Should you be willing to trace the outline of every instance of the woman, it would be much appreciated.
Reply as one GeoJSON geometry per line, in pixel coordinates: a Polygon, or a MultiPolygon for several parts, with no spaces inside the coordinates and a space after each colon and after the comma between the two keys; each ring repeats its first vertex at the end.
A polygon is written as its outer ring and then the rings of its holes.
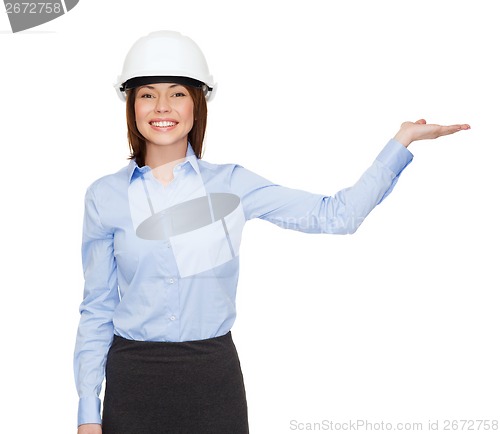
{"type": "Polygon", "coordinates": [[[214,165],[201,160],[207,114],[206,103],[214,94],[215,86],[202,53],[192,40],[177,32],[153,32],[136,42],[127,55],[117,87],[118,93],[125,99],[131,158],[130,164],[115,174],[103,177],[92,184],[86,194],[82,251],[85,287],[75,351],[75,375],[79,398],[78,434],[196,433],[239,434],[248,432],[247,408],[242,374],[230,331],[235,319],[235,299],[238,274],[238,251],[244,222],[253,218],[261,218],[285,228],[314,233],[353,233],[372,209],[390,193],[403,169],[412,161],[412,154],[406,149],[413,141],[435,138],[471,128],[466,124],[448,126],[428,125],[424,120],[405,122],[356,184],[329,197],[279,186],[237,165],[214,165]],[[101,421],[99,395],[105,375],[106,389],[101,421]]]}

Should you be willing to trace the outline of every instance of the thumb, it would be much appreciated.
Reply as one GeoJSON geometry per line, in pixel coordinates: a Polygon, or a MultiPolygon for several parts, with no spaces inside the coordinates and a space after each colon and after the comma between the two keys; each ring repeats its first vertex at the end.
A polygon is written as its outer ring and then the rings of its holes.
{"type": "Polygon", "coordinates": [[[424,119],[420,119],[415,122],[417,124],[426,124],[426,120],[424,119]]]}

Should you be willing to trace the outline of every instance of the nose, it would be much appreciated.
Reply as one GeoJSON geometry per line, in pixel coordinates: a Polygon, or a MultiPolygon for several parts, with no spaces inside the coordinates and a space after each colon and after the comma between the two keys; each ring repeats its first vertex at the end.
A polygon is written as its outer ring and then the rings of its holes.
{"type": "Polygon", "coordinates": [[[169,112],[171,109],[170,104],[167,97],[164,95],[159,95],[156,102],[155,111],[159,113],[169,112]]]}

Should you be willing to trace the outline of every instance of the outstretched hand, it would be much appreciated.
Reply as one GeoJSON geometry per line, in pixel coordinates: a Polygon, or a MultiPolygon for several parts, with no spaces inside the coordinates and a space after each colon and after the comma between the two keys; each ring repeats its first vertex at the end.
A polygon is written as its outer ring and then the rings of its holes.
{"type": "Polygon", "coordinates": [[[462,130],[467,130],[471,127],[467,124],[459,124],[447,126],[443,126],[435,124],[427,124],[423,118],[415,122],[403,122],[400,129],[394,138],[406,147],[408,147],[413,141],[430,139],[434,139],[443,136],[452,134],[462,130]]]}

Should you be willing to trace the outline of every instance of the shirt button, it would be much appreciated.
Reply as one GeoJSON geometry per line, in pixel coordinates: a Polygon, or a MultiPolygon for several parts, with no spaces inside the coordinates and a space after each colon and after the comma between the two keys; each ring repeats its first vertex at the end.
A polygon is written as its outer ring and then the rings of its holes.
{"type": "Polygon", "coordinates": [[[173,314],[171,317],[170,315],[170,320],[172,321],[176,320],[176,318],[173,314]]]}
{"type": "Polygon", "coordinates": [[[167,248],[171,249],[169,248],[171,248],[171,244],[169,243],[167,243],[167,248]]]}
{"type": "Polygon", "coordinates": [[[172,284],[174,283],[174,279],[169,279],[169,283],[172,284]]]}

